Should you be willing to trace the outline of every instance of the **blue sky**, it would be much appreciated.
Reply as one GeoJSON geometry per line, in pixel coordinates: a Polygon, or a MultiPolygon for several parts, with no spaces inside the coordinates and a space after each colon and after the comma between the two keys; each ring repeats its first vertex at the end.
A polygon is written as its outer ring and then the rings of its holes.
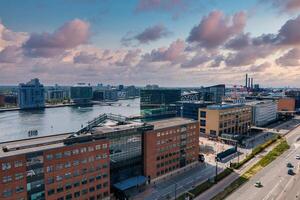
{"type": "MultiPolygon", "coordinates": [[[[147,71],[147,76],[154,73],[152,69],[161,68],[167,64],[161,61],[169,61],[168,65],[177,70],[182,70],[177,67],[185,62],[192,61],[191,57],[210,57],[212,62],[217,57],[228,57],[225,46],[228,41],[243,33],[248,34],[253,38],[272,33],[276,35],[281,28],[288,20],[297,18],[299,11],[298,7],[286,10],[284,2],[300,2],[297,0],[286,0],[280,5],[273,5],[276,0],[250,0],[244,1],[236,0],[136,0],[53,0],[48,1],[30,0],[0,0],[0,17],[2,25],[11,32],[26,35],[19,41],[4,41],[2,47],[0,42],[0,68],[8,73],[12,63],[7,61],[8,51],[2,51],[8,46],[16,46],[22,48],[22,57],[15,66],[22,64],[28,66],[28,77],[38,76],[45,77],[44,81],[49,83],[56,82],[70,83],[76,81],[76,76],[68,81],[50,78],[44,74],[45,69],[36,65],[47,64],[51,69],[50,58],[52,64],[65,66],[67,61],[79,55],[82,57],[87,55],[90,59],[99,59],[105,49],[112,52],[127,51],[135,51],[139,58],[134,70],[141,70],[140,65],[150,66],[151,70],[147,71]],[[187,41],[193,27],[201,25],[205,18],[210,18],[213,11],[221,12],[222,17],[218,18],[229,27],[233,17],[236,13],[242,12],[246,14],[247,20],[241,30],[229,36],[213,51],[209,48],[200,46],[202,41],[196,41],[199,48],[191,53],[184,49],[185,58],[180,60],[160,59],[161,65],[156,61],[146,62],[145,58],[153,56],[148,54],[167,51],[161,47],[167,48],[180,39],[185,49],[194,48],[195,44],[187,41]],[[86,42],[69,46],[63,49],[65,57],[52,56],[45,59],[45,55],[27,56],[24,47],[27,43],[39,41],[44,33],[49,35],[50,40],[54,39],[51,34],[66,26],[76,18],[87,24],[89,35],[86,42]],[[137,39],[140,34],[146,32],[147,28],[156,28],[161,31],[161,35],[154,39],[144,42],[137,39]],[[146,9],[138,9],[141,2],[149,3],[146,9]],[[124,46],[121,40],[127,37],[131,45],[124,46]],[[1,53],[5,54],[6,62],[1,62],[1,53]],[[208,55],[200,55],[199,46],[204,51],[208,55]],[[152,7],[156,2],[160,2],[157,7],[152,7]],[[214,52],[225,50],[222,54],[214,52]],[[172,2],[179,3],[173,7],[172,2]],[[96,58],[90,57],[95,55],[99,56],[96,58]],[[91,46],[95,49],[91,52],[91,46]]],[[[185,74],[192,72],[199,73],[202,77],[205,73],[210,74],[212,69],[200,66],[202,62],[194,68],[183,69],[180,73],[185,74]]],[[[78,67],[94,68],[100,73],[108,67],[89,63],[78,67]]],[[[154,77],[148,81],[161,83],[163,85],[170,85],[177,83],[176,79],[170,82],[164,82],[154,77]]],[[[242,74],[247,69],[237,72],[235,68],[220,65],[220,71],[229,69],[236,73],[242,74]]],[[[263,64],[258,57],[253,63],[244,62],[248,67],[263,64]]],[[[188,77],[178,83],[178,85],[190,85],[188,77]]],[[[138,77],[135,81],[141,84],[147,84],[142,77],[138,77]]],[[[210,77],[205,80],[203,84],[210,84],[214,78],[210,77]]],[[[135,82],[131,79],[120,80],[127,84],[135,82]]],[[[110,78],[104,81],[115,83],[119,80],[110,78]]],[[[282,73],[274,64],[277,77],[282,73]]],[[[133,68],[126,65],[127,69],[121,69],[127,72],[133,68]]],[[[286,85],[297,85],[293,82],[285,82],[286,85]]],[[[233,82],[239,82],[243,78],[236,78],[233,82]]],[[[30,51],[37,51],[36,47],[31,47],[30,51]]],[[[3,78],[0,83],[6,82],[7,78],[3,78]]],[[[127,54],[118,55],[124,59],[127,54]]],[[[91,80],[92,76],[83,80],[91,80]]],[[[41,45],[49,44],[45,41],[41,45]]],[[[281,51],[288,51],[287,47],[281,51]]],[[[99,80],[94,80],[90,82],[99,82],[99,80]]],[[[272,51],[271,56],[277,52],[272,51]]],[[[219,82],[224,81],[221,77],[219,82]]],[[[202,84],[200,81],[195,84],[202,84]]],[[[238,53],[235,49],[234,53],[238,53]]]]}

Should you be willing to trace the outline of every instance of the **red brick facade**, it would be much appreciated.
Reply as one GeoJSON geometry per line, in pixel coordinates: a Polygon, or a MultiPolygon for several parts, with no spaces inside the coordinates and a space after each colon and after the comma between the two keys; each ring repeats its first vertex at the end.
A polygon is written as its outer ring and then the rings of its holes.
{"type": "Polygon", "coordinates": [[[144,137],[144,174],[152,179],[156,178],[163,175],[167,174],[175,170],[197,161],[199,152],[199,123],[197,122],[187,124],[160,129],[155,129],[146,133],[144,137]]]}
{"type": "MultiPolygon", "coordinates": [[[[43,182],[45,195],[45,199],[49,200],[72,199],[94,200],[101,199],[109,199],[110,194],[109,149],[109,141],[104,139],[79,144],[65,145],[61,147],[44,150],[41,157],[43,164],[43,170],[38,171],[44,176],[43,182]]],[[[27,179],[33,176],[31,170],[27,170],[26,165],[28,168],[28,161],[26,161],[26,154],[8,157],[2,158],[1,157],[0,162],[1,171],[0,176],[0,200],[27,200],[27,179]]]]}

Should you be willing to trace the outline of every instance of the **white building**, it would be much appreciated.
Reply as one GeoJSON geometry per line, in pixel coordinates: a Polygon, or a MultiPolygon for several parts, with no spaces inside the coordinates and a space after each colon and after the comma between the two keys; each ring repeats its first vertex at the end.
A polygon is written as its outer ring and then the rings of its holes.
{"type": "Polygon", "coordinates": [[[248,102],[245,104],[252,106],[252,124],[255,126],[262,126],[266,125],[271,122],[276,120],[277,116],[277,101],[267,100],[265,101],[256,101],[248,102]]]}

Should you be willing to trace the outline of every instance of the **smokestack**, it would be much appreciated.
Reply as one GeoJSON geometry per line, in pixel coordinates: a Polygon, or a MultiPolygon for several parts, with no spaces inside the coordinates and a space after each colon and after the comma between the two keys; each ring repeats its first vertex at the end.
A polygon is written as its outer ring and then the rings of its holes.
{"type": "Polygon", "coordinates": [[[248,74],[246,74],[245,83],[245,88],[249,87],[248,86],[248,74]]]}
{"type": "Polygon", "coordinates": [[[248,81],[248,87],[246,88],[250,88],[251,86],[251,78],[249,76],[248,81]]]}
{"type": "Polygon", "coordinates": [[[253,78],[251,78],[251,89],[253,89],[253,78]]]}

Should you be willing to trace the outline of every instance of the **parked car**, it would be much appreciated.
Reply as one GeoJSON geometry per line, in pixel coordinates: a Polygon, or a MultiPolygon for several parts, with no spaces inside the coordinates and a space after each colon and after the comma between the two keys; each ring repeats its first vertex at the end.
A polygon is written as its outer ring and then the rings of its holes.
{"type": "Polygon", "coordinates": [[[300,155],[296,155],[296,159],[299,160],[300,160],[300,155]]]}
{"type": "Polygon", "coordinates": [[[293,168],[294,166],[289,162],[288,164],[287,162],[287,167],[289,168],[293,168]]]}
{"type": "Polygon", "coordinates": [[[294,175],[294,171],[291,169],[289,169],[288,172],[289,175],[294,175]]]}

